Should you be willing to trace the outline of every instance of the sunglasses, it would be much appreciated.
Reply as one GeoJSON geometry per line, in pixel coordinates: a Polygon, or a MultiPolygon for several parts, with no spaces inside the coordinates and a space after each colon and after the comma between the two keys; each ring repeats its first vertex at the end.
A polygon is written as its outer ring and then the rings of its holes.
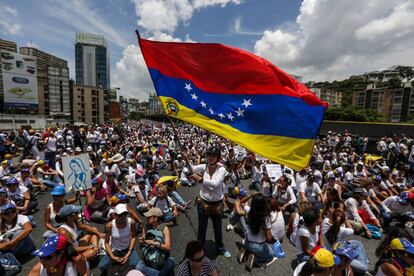
{"type": "Polygon", "coordinates": [[[4,213],[5,216],[16,213],[16,210],[15,209],[4,213]]]}
{"type": "Polygon", "coordinates": [[[204,255],[199,258],[191,258],[191,261],[196,262],[202,262],[203,258],[204,260],[205,255],[203,254],[204,255]]]}

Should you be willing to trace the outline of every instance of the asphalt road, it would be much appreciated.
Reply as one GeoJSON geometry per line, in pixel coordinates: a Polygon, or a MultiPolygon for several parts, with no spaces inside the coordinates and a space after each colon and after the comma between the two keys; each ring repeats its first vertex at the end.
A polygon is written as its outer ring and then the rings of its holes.
{"type": "MultiPolygon", "coordinates": [[[[238,249],[236,242],[241,243],[241,238],[233,232],[226,232],[225,228],[229,218],[223,218],[223,227],[224,243],[233,256],[229,259],[222,256],[215,256],[210,252],[214,252],[214,236],[211,220],[209,223],[206,246],[207,254],[214,260],[220,275],[249,275],[253,274],[270,275],[293,275],[293,271],[290,264],[295,257],[294,248],[286,239],[283,243],[283,247],[286,253],[287,257],[276,261],[266,268],[254,268],[252,273],[247,272],[242,265],[238,264],[236,260],[238,249]]],[[[177,220],[178,225],[172,228],[172,248],[171,253],[177,264],[183,259],[186,243],[191,240],[196,239],[197,219],[196,209],[192,203],[191,209],[187,210],[186,215],[181,213],[177,220]]],[[[32,238],[38,248],[43,242],[42,234],[46,231],[43,222],[43,210],[52,200],[52,196],[45,193],[37,196],[39,210],[33,215],[37,224],[32,233],[32,238]]],[[[369,240],[355,235],[353,238],[361,241],[364,245],[371,262],[371,269],[373,269],[376,259],[374,253],[375,249],[380,242],[377,240],[369,240]]],[[[199,186],[193,187],[180,187],[178,191],[185,200],[191,199],[194,201],[199,192],[199,186]]],[[[28,256],[23,265],[23,271],[18,275],[27,275],[30,270],[39,259],[28,256]]],[[[100,275],[99,271],[96,267],[91,269],[91,275],[100,275]]],[[[243,185],[247,190],[249,180],[242,180],[243,185]]],[[[104,230],[103,225],[95,225],[102,231],[104,230]]],[[[162,171],[162,175],[168,175],[169,171],[162,171]]],[[[134,205],[135,200],[133,198],[129,204],[134,205]]]]}

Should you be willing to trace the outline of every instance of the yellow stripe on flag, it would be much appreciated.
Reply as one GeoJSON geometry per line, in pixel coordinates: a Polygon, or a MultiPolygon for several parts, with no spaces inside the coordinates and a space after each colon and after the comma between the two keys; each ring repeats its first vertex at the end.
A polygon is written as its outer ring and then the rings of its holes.
{"type": "Polygon", "coordinates": [[[228,139],[268,159],[278,163],[284,164],[296,170],[304,169],[308,165],[315,142],[313,139],[303,139],[280,136],[251,134],[242,132],[228,125],[220,123],[178,103],[175,99],[169,97],[159,96],[165,110],[168,115],[195,125],[228,139]]]}

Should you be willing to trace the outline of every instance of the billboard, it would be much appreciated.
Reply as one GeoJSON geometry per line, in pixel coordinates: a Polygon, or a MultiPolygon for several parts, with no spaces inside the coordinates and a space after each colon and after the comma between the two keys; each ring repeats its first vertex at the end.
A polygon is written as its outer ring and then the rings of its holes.
{"type": "Polygon", "coordinates": [[[26,108],[37,108],[38,106],[37,70],[36,64],[36,60],[32,57],[2,50],[0,54],[2,70],[4,105],[7,108],[23,107],[26,108]]]}
{"type": "Polygon", "coordinates": [[[79,43],[96,45],[101,46],[106,46],[105,40],[103,36],[90,34],[86,33],[76,33],[76,42],[79,43]]]}

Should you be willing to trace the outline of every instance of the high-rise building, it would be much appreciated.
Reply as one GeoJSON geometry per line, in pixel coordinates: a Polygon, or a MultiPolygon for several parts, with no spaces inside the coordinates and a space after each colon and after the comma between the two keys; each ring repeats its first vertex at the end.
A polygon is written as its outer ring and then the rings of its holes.
{"type": "Polygon", "coordinates": [[[148,103],[148,114],[151,115],[155,115],[164,114],[165,112],[163,108],[162,104],[158,96],[154,93],[150,93],[148,103]]]}
{"type": "Polygon", "coordinates": [[[39,107],[39,114],[48,116],[55,120],[61,119],[63,122],[67,122],[71,115],[70,104],[69,81],[69,70],[67,61],[55,56],[32,47],[20,47],[19,50],[20,54],[31,56],[36,58],[36,62],[38,73],[37,75],[38,79],[37,83],[38,87],[39,107]]]}
{"type": "Polygon", "coordinates": [[[326,88],[322,87],[323,88],[313,87],[308,88],[318,97],[323,101],[329,102],[328,103],[330,108],[331,107],[337,107],[341,106],[342,102],[342,97],[343,93],[341,92],[326,88]]]}
{"type": "Polygon", "coordinates": [[[79,123],[94,124],[104,124],[104,89],[94,87],[77,85],[73,85],[71,92],[72,102],[72,119],[75,124],[79,123]]]}
{"type": "Polygon", "coordinates": [[[103,36],[84,33],[77,33],[76,36],[75,52],[76,84],[103,88],[106,89],[110,89],[110,71],[109,54],[106,42],[103,36]]]}

